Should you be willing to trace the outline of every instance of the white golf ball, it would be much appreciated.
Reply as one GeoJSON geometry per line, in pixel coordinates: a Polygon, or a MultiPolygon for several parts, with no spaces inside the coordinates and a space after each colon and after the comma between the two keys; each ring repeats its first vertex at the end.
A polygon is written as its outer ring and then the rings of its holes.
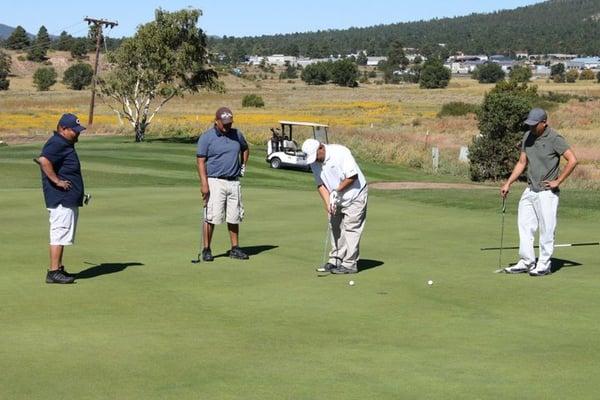
{"type": "Polygon", "coordinates": [[[352,286],[356,283],[352,280],[350,280],[349,283],[350,286],[352,286]]]}
{"type": "Polygon", "coordinates": [[[433,280],[428,280],[427,283],[429,286],[433,285],[433,280]]]}

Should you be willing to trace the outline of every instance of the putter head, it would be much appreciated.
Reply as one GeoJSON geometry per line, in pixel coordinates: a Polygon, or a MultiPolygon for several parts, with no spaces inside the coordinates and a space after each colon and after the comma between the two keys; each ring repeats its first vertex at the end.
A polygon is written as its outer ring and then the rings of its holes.
{"type": "Polygon", "coordinates": [[[91,200],[92,196],[91,194],[85,194],[84,197],[83,201],[84,205],[88,205],[89,201],[91,200]]]}
{"type": "Polygon", "coordinates": [[[201,262],[201,253],[198,253],[197,258],[198,259],[193,259],[192,258],[191,263],[196,264],[201,262]]]}

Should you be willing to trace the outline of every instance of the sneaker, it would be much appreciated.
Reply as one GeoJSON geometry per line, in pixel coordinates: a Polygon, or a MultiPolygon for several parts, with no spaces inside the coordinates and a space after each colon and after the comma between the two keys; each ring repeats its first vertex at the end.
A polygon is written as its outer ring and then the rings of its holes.
{"type": "Polygon", "coordinates": [[[232,258],[236,259],[245,260],[249,259],[249,256],[241,250],[241,248],[237,246],[234,247],[233,246],[229,252],[229,257],[232,258]]]}
{"type": "Polygon", "coordinates": [[[345,267],[341,266],[340,266],[330,270],[331,273],[336,274],[353,274],[358,272],[355,270],[349,269],[345,267]]]}
{"type": "Polygon", "coordinates": [[[536,267],[530,270],[529,273],[530,276],[542,276],[551,274],[551,268],[548,266],[541,264],[537,264],[536,267]]]}
{"type": "Polygon", "coordinates": [[[510,274],[526,273],[530,270],[529,266],[522,260],[518,260],[520,261],[516,264],[512,266],[504,268],[503,272],[510,274]]]}
{"type": "Polygon", "coordinates": [[[327,263],[322,266],[317,268],[316,271],[319,272],[330,272],[337,267],[334,265],[330,263],[327,263]]]}
{"type": "Polygon", "coordinates": [[[64,275],[68,277],[75,277],[75,274],[70,273],[66,271],[65,267],[61,265],[61,266],[57,269],[63,273],[63,275],[64,275]]]}
{"type": "Polygon", "coordinates": [[[53,271],[49,270],[48,270],[46,278],[46,283],[68,284],[73,283],[75,279],[71,275],[71,277],[65,275],[62,271],[58,270],[53,271]]]}
{"type": "Polygon", "coordinates": [[[213,256],[210,248],[204,248],[202,251],[201,256],[202,260],[206,262],[210,262],[214,261],[214,257],[213,256]]]}

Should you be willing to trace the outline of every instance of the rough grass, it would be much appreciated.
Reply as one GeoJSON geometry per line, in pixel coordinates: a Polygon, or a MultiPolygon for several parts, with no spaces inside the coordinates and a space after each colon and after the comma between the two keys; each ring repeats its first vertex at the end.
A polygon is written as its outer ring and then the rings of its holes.
{"type": "MultiPolygon", "coordinates": [[[[267,79],[256,82],[238,78],[226,74],[222,77],[227,88],[226,94],[204,93],[171,101],[155,119],[149,130],[149,135],[160,138],[194,136],[210,127],[215,109],[224,105],[231,107],[235,115],[235,123],[245,134],[249,141],[257,145],[264,145],[271,136],[269,128],[278,125],[279,120],[311,121],[329,124],[331,128],[331,141],[347,144],[356,152],[374,161],[426,168],[430,165],[430,146],[440,147],[444,159],[444,169],[454,174],[467,174],[464,166],[457,161],[459,148],[468,145],[478,132],[476,117],[472,115],[436,118],[444,104],[454,102],[478,104],[494,85],[480,84],[467,77],[454,77],[447,89],[423,90],[412,84],[392,85],[365,84],[356,89],[344,88],[331,85],[309,86],[297,79],[290,83],[276,79],[267,79]],[[242,98],[249,93],[255,93],[265,100],[265,107],[260,109],[242,108],[242,98]]],[[[46,135],[54,128],[58,117],[62,112],[75,112],[86,121],[89,108],[89,93],[70,91],[59,85],[47,93],[35,93],[26,83],[30,79],[26,67],[7,92],[0,92],[0,139],[18,140],[19,136],[46,135]]],[[[599,100],[585,101],[572,100],[558,106],[550,114],[550,123],[560,131],[572,145],[582,163],[572,178],[581,187],[594,187],[599,174],[600,146],[595,135],[600,127],[599,100]]],[[[119,121],[116,114],[98,99],[94,127],[88,134],[131,134],[131,128],[127,121],[119,121]]],[[[573,84],[557,84],[541,79],[533,80],[541,94],[550,92],[589,97],[600,95],[600,85],[592,81],[579,81],[573,84]]],[[[300,132],[299,139],[308,137],[300,132]]]]}

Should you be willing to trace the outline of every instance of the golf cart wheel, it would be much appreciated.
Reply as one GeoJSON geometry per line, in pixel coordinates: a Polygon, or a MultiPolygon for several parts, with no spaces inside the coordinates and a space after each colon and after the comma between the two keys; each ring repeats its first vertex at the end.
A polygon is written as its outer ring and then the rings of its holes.
{"type": "Polygon", "coordinates": [[[281,161],[279,158],[275,157],[270,160],[270,164],[273,169],[277,169],[281,167],[281,161]]]}

